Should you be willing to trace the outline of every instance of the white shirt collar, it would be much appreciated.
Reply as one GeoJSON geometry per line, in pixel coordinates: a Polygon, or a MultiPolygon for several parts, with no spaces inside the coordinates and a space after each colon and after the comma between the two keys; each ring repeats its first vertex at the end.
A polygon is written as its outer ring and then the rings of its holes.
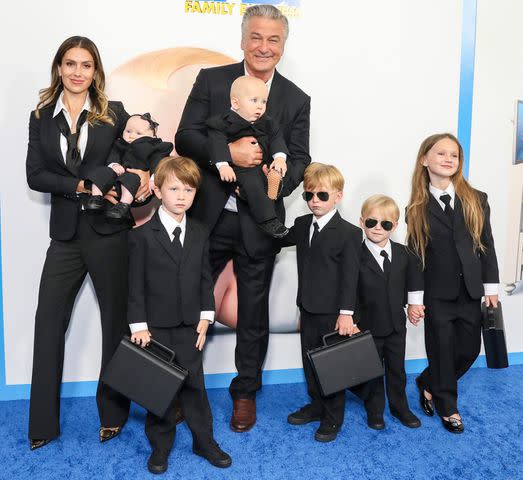
{"type": "MultiPolygon", "coordinates": [[[[53,114],[53,118],[55,117],[63,110],[68,113],[69,113],[63,101],[63,99],[64,93],[62,92],[56,103],[53,114]]],[[[86,110],[89,112],[92,106],[89,94],[88,94],[81,111],[86,110]]]]}
{"type": "Polygon", "coordinates": [[[374,257],[377,259],[380,257],[383,259],[383,257],[381,257],[381,251],[384,250],[387,252],[389,260],[391,260],[392,256],[392,251],[391,244],[390,240],[387,240],[386,246],[382,247],[381,247],[367,238],[365,238],[364,242],[374,257]]]}
{"type": "Polygon", "coordinates": [[[311,227],[313,223],[317,223],[319,231],[323,230],[322,229],[333,217],[336,213],[338,209],[335,208],[329,212],[321,217],[317,219],[313,214],[313,220],[311,225],[311,227]]]}
{"type": "Polygon", "coordinates": [[[162,224],[170,236],[173,236],[173,232],[178,225],[182,231],[182,235],[185,231],[186,227],[187,215],[184,216],[181,222],[177,222],[171,215],[167,213],[162,204],[158,210],[159,217],[162,224]]]}
{"type": "MultiPolygon", "coordinates": [[[[270,91],[273,79],[274,79],[275,70],[274,70],[272,75],[266,83],[265,81],[265,83],[270,94],[270,91]]],[[[250,74],[248,73],[244,60],[244,72],[246,76],[250,76],[250,74]]]]}
{"type": "Polygon", "coordinates": [[[441,190],[435,187],[431,184],[429,182],[429,190],[432,195],[438,200],[440,200],[440,196],[444,194],[448,194],[451,196],[451,200],[453,201],[455,196],[455,189],[452,183],[452,181],[445,190],[441,190]]]}

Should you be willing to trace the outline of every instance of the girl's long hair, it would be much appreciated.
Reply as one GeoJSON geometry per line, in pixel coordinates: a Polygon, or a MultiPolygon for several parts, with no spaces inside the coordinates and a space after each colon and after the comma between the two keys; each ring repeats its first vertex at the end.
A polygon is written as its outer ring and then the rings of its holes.
{"type": "Polygon", "coordinates": [[[425,266],[426,250],[430,237],[430,232],[428,220],[429,186],[430,179],[427,168],[422,164],[424,158],[436,143],[443,139],[449,139],[455,142],[459,151],[459,163],[457,171],[451,178],[457,196],[461,202],[464,215],[465,223],[472,238],[474,250],[484,252],[485,248],[481,241],[481,236],[484,224],[484,211],[478,194],[463,177],[463,150],[457,138],[448,132],[429,136],[423,141],[419,150],[412,179],[411,195],[407,209],[407,245],[421,260],[423,267],[425,266]]]}
{"type": "Polygon", "coordinates": [[[114,124],[113,115],[109,108],[108,99],[104,92],[105,86],[105,75],[99,52],[95,44],[88,37],[74,36],[65,40],[59,47],[52,62],[51,73],[51,82],[50,86],[39,91],[39,101],[36,107],[36,117],[39,118],[41,109],[47,106],[56,104],[60,95],[63,91],[63,87],[58,68],[61,64],[64,56],[67,51],[73,48],[81,48],[87,50],[93,58],[94,62],[95,74],[88,92],[92,106],[87,118],[90,125],[100,122],[114,124]]]}

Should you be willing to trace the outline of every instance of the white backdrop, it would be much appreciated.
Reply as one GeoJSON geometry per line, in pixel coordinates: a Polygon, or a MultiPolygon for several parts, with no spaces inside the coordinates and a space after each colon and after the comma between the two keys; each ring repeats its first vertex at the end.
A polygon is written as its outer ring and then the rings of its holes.
{"type": "MultiPolygon", "coordinates": [[[[457,130],[462,13],[463,4],[454,0],[407,0],[364,2],[353,0],[325,2],[301,0],[300,17],[290,19],[290,35],[279,70],[312,96],[311,129],[312,160],[336,164],[346,176],[347,184],[341,215],[357,224],[361,202],[372,193],[385,193],[396,199],[402,211],[408,200],[410,177],[419,144],[429,133],[457,130]]],[[[224,15],[184,13],[184,0],[158,0],[153,8],[145,9],[142,3],[92,0],[87,9],[66,1],[49,0],[44,3],[11,2],[4,10],[8,19],[1,31],[2,59],[0,129],[4,147],[3,174],[0,178],[6,384],[26,384],[30,382],[34,318],[40,273],[48,242],[48,196],[28,190],[25,177],[28,114],[36,105],[38,89],[48,85],[51,59],[62,40],[74,34],[89,36],[99,46],[107,74],[137,55],[167,48],[185,46],[207,48],[240,60],[240,14],[224,15]]],[[[64,381],[95,380],[98,375],[100,352],[99,314],[91,284],[87,281],[78,300],[67,339],[64,381]]],[[[476,136],[486,143],[492,135],[477,130],[491,128],[474,122],[472,183],[491,192],[495,234],[499,249],[504,224],[502,210],[505,200],[493,191],[488,160],[502,158],[493,143],[479,153],[476,136]]],[[[292,250],[279,256],[272,288],[271,309],[272,317],[295,316],[295,280],[294,254],[292,250]]],[[[484,6],[489,2],[480,2],[479,48],[478,75],[488,77],[493,61],[499,60],[488,45],[494,33],[489,30],[493,12],[515,20],[518,16],[507,14],[506,6],[484,6]]],[[[265,369],[301,368],[297,334],[273,333],[265,369]]],[[[234,337],[227,334],[214,336],[206,349],[205,373],[234,372],[234,337]]],[[[425,358],[422,328],[408,330],[407,358],[425,358]]],[[[288,224],[296,216],[307,212],[297,193],[287,200],[288,224]]],[[[501,84],[481,86],[481,94],[490,102],[501,84]]],[[[405,232],[403,220],[394,239],[402,242],[405,232]]],[[[511,339],[511,350],[522,351],[522,345],[511,339]]],[[[516,10],[520,9],[515,0],[506,4],[516,10]]],[[[511,48],[518,53],[515,36],[511,48]]],[[[474,108],[482,106],[479,95],[474,108]]],[[[507,61],[517,67],[509,54],[507,61]]],[[[507,319],[512,329],[513,318],[507,319]]]]}

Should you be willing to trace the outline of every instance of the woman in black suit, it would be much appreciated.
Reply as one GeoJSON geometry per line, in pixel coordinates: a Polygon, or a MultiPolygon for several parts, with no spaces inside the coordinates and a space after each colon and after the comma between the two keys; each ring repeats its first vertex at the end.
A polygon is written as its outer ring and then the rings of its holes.
{"type": "MultiPolygon", "coordinates": [[[[97,46],[85,37],[74,36],[64,41],[56,53],[51,70],[51,86],[40,91],[40,101],[30,117],[28,153],[26,162],[27,180],[31,189],[51,194],[50,243],[42,273],[35,324],[33,367],[30,406],[29,435],[31,449],[41,448],[59,435],[60,386],[62,375],[65,337],[75,299],[87,273],[91,276],[100,308],[103,343],[102,348],[102,371],[127,329],[126,315],[128,258],[127,245],[127,232],[131,224],[111,225],[103,216],[88,216],[82,206],[89,188],[84,181],[91,169],[104,165],[114,140],[120,136],[128,116],[120,102],[110,102],[104,93],[105,77],[97,46]]],[[[129,401],[99,381],[96,397],[101,424],[99,439],[103,442],[117,436],[128,417],[129,401]]],[[[146,195],[149,174],[141,172],[142,186],[136,197],[146,195]]]]}

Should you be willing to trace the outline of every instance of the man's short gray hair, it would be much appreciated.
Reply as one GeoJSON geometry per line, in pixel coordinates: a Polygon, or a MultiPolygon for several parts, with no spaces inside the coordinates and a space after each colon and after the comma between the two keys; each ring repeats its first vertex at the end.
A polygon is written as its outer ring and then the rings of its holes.
{"type": "Polygon", "coordinates": [[[262,17],[267,18],[273,20],[277,20],[282,22],[284,29],[284,40],[286,40],[289,33],[289,29],[288,20],[286,16],[282,14],[280,10],[276,7],[272,5],[263,4],[261,5],[254,5],[247,8],[244,13],[241,26],[242,32],[242,37],[244,37],[246,33],[248,23],[251,18],[256,17],[262,17]]]}

